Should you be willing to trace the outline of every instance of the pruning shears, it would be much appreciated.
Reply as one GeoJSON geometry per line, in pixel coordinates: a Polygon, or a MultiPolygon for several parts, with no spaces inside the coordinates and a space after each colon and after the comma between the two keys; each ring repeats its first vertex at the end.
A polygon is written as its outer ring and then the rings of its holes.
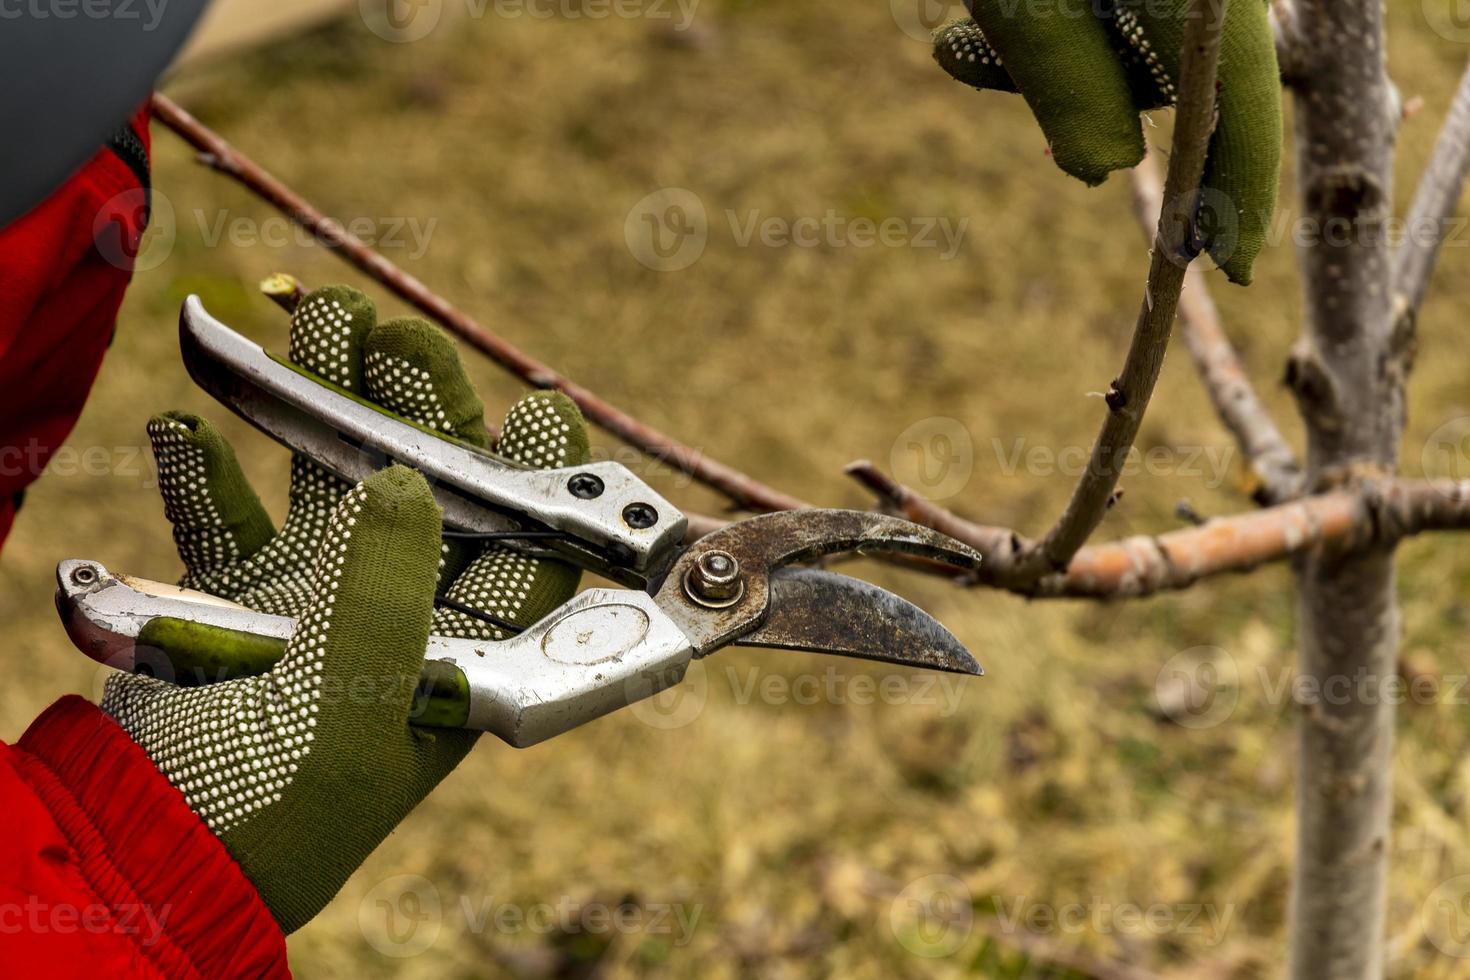
{"type": "MultiPolygon", "coordinates": [[[[431,636],[427,647],[416,724],[485,730],[518,747],[533,745],[681,682],[690,662],[731,644],[805,650],[975,675],[984,673],[971,655],[937,620],[902,598],[862,580],[797,564],[840,553],[906,554],[974,569],[981,555],[938,532],[894,517],[863,511],[814,509],[774,513],[738,521],[685,546],[685,516],[618,462],[608,461],[552,470],[532,470],[410,423],[273,355],[210,315],[193,295],[183,305],[179,329],[185,366],[202,389],[271,437],[349,481],[360,481],[391,461],[410,466],[428,478],[448,531],[488,537],[529,554],[557,556],[629,588],[587,588],[530,627],[502,641],[431,636]]],[[[58,564],[57,607],[70,638],[89,657],[117,668],[197,685],[265,671],[281,658],[296,621],[255,611],[210,595],[108,571],[97,561],[71,559],[58,564]]]]}

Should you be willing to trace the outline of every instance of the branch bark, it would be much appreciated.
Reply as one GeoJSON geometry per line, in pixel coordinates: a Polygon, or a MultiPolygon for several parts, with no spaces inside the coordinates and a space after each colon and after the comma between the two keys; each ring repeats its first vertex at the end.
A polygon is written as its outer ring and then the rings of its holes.
{"type": "MultiPolygon", "coordinates": [[[[1385,232],[1391,212],[1393,147],[1398,119],[1395,94],[1386,74],[1382,0],[1296,0],[1295,130],[1302,212],[1321,233],[1298,251],[1306,299],[1304,332],[1287,370],[1308,434],[1307,485],[1317,491],[1355,479],[1392,474],[1403,429],[1406,350],[1394,343],[1392,259],[1385,232]]],[[[1300,714],[1297,855],[1291,901],[1290,970],[1296,980],[1361,980],[1383,976],[1387,859],[1391,809],[1393,708],[1388,697],[1328,699],[1300,714]]],[[[1392,542],[1343,555],[1317,549],[1298,556],[1300,676],[1321,690],[1394,676],[1399,634],[1392,542]]]]}
{"type": "Polygon", "coordinates": [[[1340,557],[1387,546],[1403,538],[1431,531],[1470,530],[1470,481],[1457,483],[1397,479],[1372,481],[1158,535],[1142,535],[1081,548],[1065,572],[1032,581],[1018,574],[1015,558],[1029,544],[1011,529],[972,522],[932,502],[894,480],[865,460],[849,465],[846,472],[875,495],[883,509],[946,534],[981,551],[985,559],[980,569],[959,580],[968,584],[1003,589],[1033,598],[1078,598],[1108,600],[1139,597],[1186,589],[1206,578],[1243,571],[1317,551],[1323,555],[1340,557]]]}
{"type": "Polygon", "coordinates": [[[1438,138],[1429,163],[1417,187],[1406,220],[1406,238],[1395,254],[1395,318],[1397,331],[1412,333],[1414,322],[1428,288],[1440,249],[1461,196],[1470,162],[1470,65],[1467,65],[1438,138]]]}
{"type": "Polygon", "coordinates": [[[164,95],[155,93],[152,99],[153,116],[201,153],[206,164],[235,180],[306,228],[318,241],[371,278],[532,387],[560,390],[575,402],[589,420],[630,445],[724,494],[736,507],[756,511],[796,509],[809,505],[689,446],[617,408],[588,389],[512,345],[378,253],[243,154],[164,95]]]}
{"type": "Polygon", "coordinates": [[[1199,251],[1194,227],[1200,183],[1215,118],[1216,72],[1227,0],[1190,0],[1181,55],[1180,88],[1173,143],[1164,191],[1165,205],[1157,225],[1145,294],[1123,369],[1108,391],[1106,416],[1087,467],[1059,521],[1038,544],[1028,548],[1018,562],[1020,573],[1033,580],[1064,569],[1102,520],[1145,413],[1162,366],[1187,267],[1199,251]]]}
{"type": "MultiPolygon", "coordinates": [[[[1216,413],[1241,449],[1257,481],[1253,498],[1263,505],[1283,502],[1299,494],[1301,477],[1299,461],[1256,393],[1236,351],[1225,332],[1202,270],[1192,264],[1186,271],[1178,307],[1180,335],[1200,375],[1216,413]]],[[[1131,173],[1135,213],[1146,233],[1157,226],[1164,198],[1156,167],[1148,157],[1131,173]]]]}

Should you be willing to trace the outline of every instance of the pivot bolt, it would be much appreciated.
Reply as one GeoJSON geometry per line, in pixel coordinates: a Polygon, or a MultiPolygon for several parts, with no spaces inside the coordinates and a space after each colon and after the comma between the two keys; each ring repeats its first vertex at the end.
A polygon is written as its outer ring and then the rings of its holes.
{"type": "Polygon", "coordinates": [[[699,556],[686,574],[684,584],[686,593],[693,601],[707,608],[724,608],[735,604],[742,598],[745,588],[738,561],[726,551],[712,550],[699,556]]]}
{"type": "Polygon", "coordinates": [[[98,574],[94,566],[88,565],[80,565],[72,571],[71,578],[74,584],[84,587],[94,584],[98,581],[98,574]]]}

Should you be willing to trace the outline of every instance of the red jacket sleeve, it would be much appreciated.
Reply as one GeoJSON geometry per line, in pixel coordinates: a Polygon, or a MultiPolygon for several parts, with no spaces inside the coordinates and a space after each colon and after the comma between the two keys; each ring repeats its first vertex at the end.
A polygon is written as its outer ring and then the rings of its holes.
{"type": "Polygon", "coordinates": [[[26,214],[0,229],[0,544],[9,532],[22,493],[70,433],[95,378],[111,336],[147,220],[149,203],[147,114],[144,109],[61,187],[26,214]]]}
{"type": "Polygon", "coordinates": [[[86,700],[71,695],[50,706],[14,746],[0,745],[0,941],[0,972],[7,976],[123,980],[147,978],[288,978],[283,934],[238,865],[136,743],[108,717],[86,700]]]}

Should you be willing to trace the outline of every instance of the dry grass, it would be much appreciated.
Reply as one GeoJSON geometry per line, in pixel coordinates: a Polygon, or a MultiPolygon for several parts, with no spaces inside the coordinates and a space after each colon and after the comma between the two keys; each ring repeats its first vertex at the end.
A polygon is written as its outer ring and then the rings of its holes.
{"type": "MultiPolygon", "coordinates": [[[[414,44],[385,45],[355,22],[181,80],[194,111],[333,213],[436,221],[426,253],[389,253],[520,344],[690,442],[824,504],[863,504],[838,473],[855,456],[889,460],[905,429],[938,416],[957,420],[973,442],[973,473],[953,503],[969,514],[1038,532],[1065,499],[1068,477],[1005,468],[1016,441],[1047,452],[1088,445],[1136,308],[1145,257],[1120,179],[1092,192],[1056,171],[1018,100],[973,95],[947,81],[881,5],[707,0],[689,36],[651,20],[471,19],[414,44]],[[943,262],[934,249],[737,247],[724,211],[970,219],[959,257],[943,262]],[[708,251],[684,272],[654,273],[634,261],[622,238],[630,206],[665,185],[694,190],[712,216],[708,251]]],[[[1294,658],[1289,574],[1281,568],[1137,605],[1032,604],[875,569],[942,617],[991,670],[946,698],[906,678],[909,704],[853,705],[853,678],[880,672],[838,662],[840,696],[806,704],[747,694],[750,682],[825,675],[821,658],[729,650],[707,662],[705,708],[685,727],[663,728],[627,711],[550,744],[521,753],[488,741],[372,859],[331,907],[290,941],[302,976],[581,976],[596,965],[610,976],[1065,976],[1040,945],[1180,976],[1265,977],[1280,968],[1291,848],[1294,738],[1278,688],[1294,658]],[[1192,730],[1157,718],[1155,678],[1178,651],[1222,647],[1239,669],[1238,706],[1222,725],[1192,730]],[[697,923],[581,935],[476,921],[487,908],[620,901],[674,908],[697,923]],[[933,874],[953,876],[932,905],[975,918],[951,956],[920,958],[925,938],[904,924],[933,874]],[[390,910],[412,938],[438,937],[414,957],[388,958],[372,947],[390,910]],[[400,875],[425,875],[440,899],[440,916],[417,921],[412,896],[391,903],[400,875]],[[1082,919],[1012,925],[1019,909],[1084,907],[1082,919]],[[1174,922],[1134,923],[1117,905],[1159,906],[1174,922]]],[[[319,284],[346,276],[319,247],[208,244],[215,222],[272,215],[157,133],[157,185],[173,208],[177,237],[165,261],[137,278],[101,380],[71,443],[112,460],[98,472],[53,473],[37,483],[0,569],[0,613],[12,629],[11,682],[0,689],[0,733],[9,738],[60,692],[94,690],[100,675],[66,644],[50,611],[51,567],[62,556],[87,556],[158,578],[177,572],[165,523],[137,449],[148,413],[183,406],[223,422],[278,511],[287,458],[192,389],[177,362],[172,319],[188,291],[278,349],[284,324],[251,284],[281,268],[319,284]]],[[[1438,883],[1470,867],[1466,693],[1403,710],[1390,919],[1396,976],[1466,976],[1465,962],[1438,954],[1420,911],[1438,883]]],[[[1418,668],[1450,678],[1466,673],[1469,559],[1457,538],[1408,545],[1401,575],[1406,652],[1418,668]]],[[[1416,473],[1428,433],[1470,410],[1460,331],[1470,311],[1463,233],[1425,313],[1404,468],[1416,473]]],[[[1251,290],[1217,286],[1229,325],[1291,434],[1300,432],[1277,378],[1300,310],[1291,249],[1269,249],[1251,290]]],[[[1408,4],[1393,12],[1392,67],[1403,90],[1429,103],[1402,133],[1401,200],[1406,199],[1466,52],[1434,35],[1408,4]]],[[[1194,471],[1132,476],[1103,534],[1170,528],[1179,498],[1210,514],[1242,506],[1231,469],[1220,487],[1202,464],[1194,471]]],[[[1184,469],[1192,448],[1226,445],[1184,357],[1175,351],[1142,437],[1184,469]]],[[[480,362],[472,366],[489,403],[504,406],[518,388],[480,362]]],[[[689,507],[713,507],[708,495],[657,472],[651,477],[689,507]]]]}

